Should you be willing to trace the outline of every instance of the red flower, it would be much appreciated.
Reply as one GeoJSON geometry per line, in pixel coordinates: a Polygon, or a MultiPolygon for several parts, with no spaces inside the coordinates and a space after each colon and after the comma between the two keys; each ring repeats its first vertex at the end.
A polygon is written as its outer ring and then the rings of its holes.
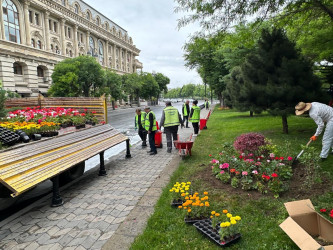
{"type": "Polygon", "coordinates": [[[278,174],[274,173],[270,176],[274,178],[278,177],[278,174]]]}
{"type": "Polygon", "coordinates": [[[235,172],[237,176],[238,175],[241,173],[238,171],[235,172]]]}
{"type": "Polygon", "coordinates": [[[236,170],[234,169],[230,169],[231,174],[232,173],[236,172],[236,170]]]}
{"type": "Polygon", "coordinates": [[[287,160],[290,161],[294,159],[290,156],[288,156],[287,160]]]}
{"type": "Polygon", "coordinates": [[[331,216],[329,217],[333,218],[333,213],[329,215],[331,216]]]}
{"type": "Polygon", "coordinates": [[[239,155],[239,159],[242,159],[244,157],[241,155],[239,155]]]}
{"type": "Polygon", "coordinates": [[[328,210],[325,209],[320,209],[320,212],[324,213],[328,210]]]}
{"type": "Polygon", "coordinates": [[[211,155],[213,154],[209,154],[209,157],[213,156],[211,155]]]}
{"type": "Polygon", "coordinates": [[[278,159],[283,160],[284,160],[284,157],[281,157],[278,159]]]}

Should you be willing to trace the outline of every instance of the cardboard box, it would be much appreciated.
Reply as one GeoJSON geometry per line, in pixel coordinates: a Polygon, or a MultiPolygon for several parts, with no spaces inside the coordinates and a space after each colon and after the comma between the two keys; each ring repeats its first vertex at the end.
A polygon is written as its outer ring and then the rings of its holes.
{"type": "Polygon", "coordinates": [[[285,233],[295,242],[300,249],[313,250],[318,249],[333,250],[333,245],[325,246],[320,245],[313,237],[314,236],[329,242],[333,242],[333,223],[332,223],[315,211],[314,207],[309,199],[297,201],[289,202],[284,204],[289,214],[289,216],[280,226],[285,233]]]}

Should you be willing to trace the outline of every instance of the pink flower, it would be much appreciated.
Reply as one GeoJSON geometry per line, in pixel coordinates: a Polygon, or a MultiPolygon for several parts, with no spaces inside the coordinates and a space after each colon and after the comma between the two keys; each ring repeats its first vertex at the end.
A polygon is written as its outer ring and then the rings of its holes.
{"type": "Polygon", "coordinates": [[[253,170],[252,173],[254,174],[258,174],[258,171],[257,170],[253,170]]]}
{"type": "Polygon", "coordinates": [[[222,169],[224,169],[229,168],[229,164],[227,163],[223,163],[222,165],[222,169]]]}
{"type": "Polygon", "coordinates": [[[211,163],[219,163],[219,161],[215,159],[212,159],[211,163]]]}
{"type": "Polygon", "coordinates": [[[287,159],[289,161],[290,161],[294,159],[290,156],[288,156],[287,159]]]}
{"type": "Polygon", "coordinates": [[[224,174],[225,172],[223,169],[220,173],[220,174],[224,174]]]}
{"type": "Polygon", "coordinates": [[[270,153],[269,156],[270,158],[274,158],[275,157],[274,153],[270,153]]]}
{"type": "Polygon", "coordinates": [[[248,174],[248,172],[246,171],[242,171],[242,175],[245,176],[249,175],[248,174]]]}
{"type": "Polygon", "coordinates": [[[267,160],[268,164],[270,161],[271,160],[267,160]]]}

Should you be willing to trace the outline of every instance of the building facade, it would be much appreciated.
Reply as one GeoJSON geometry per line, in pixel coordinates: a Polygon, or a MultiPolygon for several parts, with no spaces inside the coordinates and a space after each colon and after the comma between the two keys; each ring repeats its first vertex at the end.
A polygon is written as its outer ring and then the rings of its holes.
{"type": "Polygon", "coordinates": [[[66,58],[75,57],[81,55],[93,55],[103,68],[114,70],[118,74],[132,73],[143,66],[136,58],[141,51],[133,43],[132,38],[128,36],[127,31],[109,19],[81,0],[0,0],[1,9],[0,14],[0,76],[4,89],[12,91],[24,96],[34,96],[40,93],[46,93],[52,82],[51,76],[55,65],[66,58]]]}

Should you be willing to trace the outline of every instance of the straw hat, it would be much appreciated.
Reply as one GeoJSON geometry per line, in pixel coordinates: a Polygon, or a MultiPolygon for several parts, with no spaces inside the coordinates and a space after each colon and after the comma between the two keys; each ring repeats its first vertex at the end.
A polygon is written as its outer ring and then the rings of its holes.
{"type": "Polygon", "coordinates": [[[297,115],[301,115],[306,111],[310,110],[311,106],[311,103],[309,103],[299,102],[295,107],[296,111],[295,109],[295,114],[297,115]]]}

